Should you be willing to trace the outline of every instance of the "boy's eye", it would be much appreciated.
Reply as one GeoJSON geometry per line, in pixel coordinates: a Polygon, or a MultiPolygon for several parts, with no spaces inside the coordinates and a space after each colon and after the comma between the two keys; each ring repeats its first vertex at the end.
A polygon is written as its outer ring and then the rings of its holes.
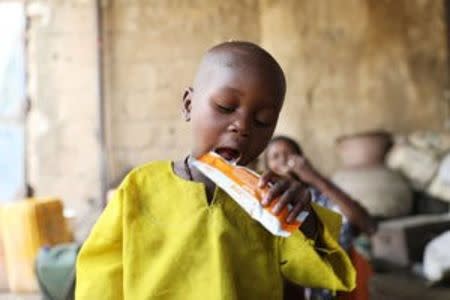
{"type": "Polygon", "coordinates": [[[256,125],[256,126],[261,127],[267,127],[271,126],[271,123],[263,121],[256,119],[254,120],[256,121],[254,121],[256,125]]]}
{"type": "Polygon", "coordinates": [[[218,104],[216,104],[217,108],[222,112],[227,113],[231,113],[235,111],[235,108],[233,107],[229,107],[218,104]]]}

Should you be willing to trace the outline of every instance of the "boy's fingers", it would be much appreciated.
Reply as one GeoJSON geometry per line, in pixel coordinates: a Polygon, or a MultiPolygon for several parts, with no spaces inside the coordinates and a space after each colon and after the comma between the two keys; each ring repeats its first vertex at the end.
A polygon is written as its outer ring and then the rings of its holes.
{"type": "Polygon", "coordinates": [[[304,201],[305,199],[304,204],[309,205],[310,205],[312,200],[312,196],[311,192],[309,188],[306,187],[303,189],[304,201]]]}
{"type": "Polygon", "coordinates": [[[275,176],[275,173],[271,171],[267,171],[263,173],[263,174],[260,178],[259,183],[258,181],[258,186],[261,188],[265,187],[275,176]]]}
{"type": "Polygon", "coordinates": [[[304,207],[303,203],[299,202],[300,203],[297,203],[288,215],[286,219],[287,222],[289,223],[293,223],[299,214],[303,209],[304,207]]]}
{"type": "Polygon", "coordinates": [[[294,222],[295,220],[302,211],[306,209],[310,210],[309,209],[311,201],[311,194],[308,189],[304,188],[302,192],[302,197],[301,201],[298,201],[294,207],[288,215],[286,219],[287,222],[290,223],[294,222]]]}
{"type": "Polygon", "coordinates": [[[287,180],[280,180],[275,183],[272,186],[263,198],[262,201],[262,205],[266,206],[270,204],[272,200],[281,195],[289,186],[289,181],[287,180]]]}
{"type": "Polygon", "coordinates": [[[293,184],[289,189],[285,191],[276,204],[273,209],[273,213],[277,215],[282,211],[287,204],[292,203],[300,191],[300,185],[298,184],[293,184]]]}

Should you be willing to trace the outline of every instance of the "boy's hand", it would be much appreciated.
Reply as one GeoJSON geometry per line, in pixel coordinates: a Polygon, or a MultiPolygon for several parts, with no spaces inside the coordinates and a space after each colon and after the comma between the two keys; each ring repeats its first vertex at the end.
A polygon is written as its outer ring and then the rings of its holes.
{"type": "Polygon", "coordinates": [[[259,184],[261,188],[271,185],[269,191],[262,200],[262,205],[267,206],[276,198],[280,197],[279,201],[274,207],[273,212],[278,215],[289,203],[293,206],[286,218],[286,222],[290,223],[294,222],[298,215],[305,210],[310,212],[311,195],[308,190],[308,186],[300,181],[285,177],[281,177],[270,171],[262,174],[259,184]]]}

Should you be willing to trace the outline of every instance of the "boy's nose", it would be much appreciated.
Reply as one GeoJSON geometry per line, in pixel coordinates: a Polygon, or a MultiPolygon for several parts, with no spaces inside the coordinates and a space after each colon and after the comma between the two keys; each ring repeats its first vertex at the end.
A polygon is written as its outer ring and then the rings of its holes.
{"type": "Polygon", "coordinates": [[[230,127],[231,131],[236,133],[244,137],[248,137],[250,130],[251,126],[249,118],[247,118],[243,117],[245,118],[240,118],[235,120],[231,125],[230,127]]]}

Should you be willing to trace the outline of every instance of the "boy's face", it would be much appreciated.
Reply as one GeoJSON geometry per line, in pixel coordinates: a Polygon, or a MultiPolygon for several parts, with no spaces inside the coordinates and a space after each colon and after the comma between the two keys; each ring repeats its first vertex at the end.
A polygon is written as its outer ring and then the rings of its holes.
{"type": "Polygon", "coordinates": [[[193,147],[191,153],[194,157],[198,157],[210,151],[215,151],[228,160],[236,162],[241,165],[245,165],[252,161],[264,150],[274,131],[283,100],[279,92],[278,80],[274,79],[274,75],[257,67],[245,65],[233,67],[219,65],[211,67],[204,78],[192,88],[188,89],[184,96],[184,109],[185,117],[192,122],[193,138],[193,147]]]}

